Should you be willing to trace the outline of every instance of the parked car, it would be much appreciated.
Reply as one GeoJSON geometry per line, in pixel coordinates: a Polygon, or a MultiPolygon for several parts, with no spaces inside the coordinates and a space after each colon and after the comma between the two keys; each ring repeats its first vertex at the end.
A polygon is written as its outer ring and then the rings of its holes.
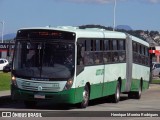
{"type": "Polygon", "coordinates": [[[5,66],[9,63],[7,59],[0,58],[0,70],[3,70],[4,66],[5,66]]]}
{"type": "Polygon", "coordinates": [[[10,63],[5,66],[4,65],[3,72],[8,73],[6,72],[11,72],[12,64],[12,62],[10,62],[10,63]]]}
{"type": "Polygon", "coordinates": [[[152,76],[155,77],[160,77],[160,63],[154,62],[152,64],[152,76]]]}

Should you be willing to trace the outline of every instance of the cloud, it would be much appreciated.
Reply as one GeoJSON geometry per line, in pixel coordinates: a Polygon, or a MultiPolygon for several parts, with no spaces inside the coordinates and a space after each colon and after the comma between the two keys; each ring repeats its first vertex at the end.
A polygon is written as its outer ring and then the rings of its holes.
{"type": "MultiPolygon", "coordinates": [[[[111,3],[115,1],[115,0],[63,0],[66,1],[75,2],[88,3],[97,3],[102,4],[111,3]]],[[[122,0],[116,0],[118,1],[124,1],[122,0]]]]}
{"type": "Polygon", "coordinates": [[[148,2],[153,3],[160,3],[160,0],[147,0],[148,2]]]}
{"type": "MultiPolygon", "coordinates": [[[[113,3],[115,0],[61,0],[61,1],[66,1],[66,2],[74,2],[74,3],[96,3],[96,4],[108,4],[108,3],[113,3]]],[[[157,3],[160,3],[160,0],[134,0],[139,2],[147,2],[152,4],[157,4],[157,3]]],[[[122,2],[122,1],[129,1],[129,0],[116,0],[117,2],[122,2]]],[[[55,1],[60,2],[60,0],[55,0],[55,1]]],[[[131,0],[130,0],[131,1],[131,0]]]]}
{"type": "Polygon", "coordinates": [[[156,4],[160,3],[160,0],[136,0],[139,1],[146,2],[152,4],[156,4]]]}

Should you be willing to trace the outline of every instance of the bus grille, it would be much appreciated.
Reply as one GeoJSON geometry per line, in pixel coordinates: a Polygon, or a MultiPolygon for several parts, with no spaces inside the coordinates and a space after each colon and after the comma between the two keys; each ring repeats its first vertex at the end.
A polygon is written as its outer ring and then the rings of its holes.
{"type": "Polygon", "coordinates": [[[35,86],[26,86],[22,85],[22,89],[26,90],[37,91],[42,91],[53,92],[54,90],[54,92],[58,91],[58,87],[57,89],[49,87],[44,87],[40,86],[42,87],[37,86],[39,87],[35,86]]]}
{"type": "Polygon", "coordinates": [[[61,83],[63,87],[61,89],[60,87],[60,83],[56,82],[58,83],[54,82],[47,82],[49,81],[46,82],[42,81],[44,82],[40,81],[32,81],[26,80],[28,81],[24,80],[20,79],[22,80],[16,80],[17,82],[18,88],[25,90],[36,91],[52,92],[56,92],[60,91],[64,88],[65,84],[64,81],[61,83]]]}

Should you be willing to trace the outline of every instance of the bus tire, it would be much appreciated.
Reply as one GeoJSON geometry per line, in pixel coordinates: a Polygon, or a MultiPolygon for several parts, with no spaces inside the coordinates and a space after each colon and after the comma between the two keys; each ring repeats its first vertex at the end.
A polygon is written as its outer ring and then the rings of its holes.
{"type": "Polygon", "coordinates": [[[35,101],[24,101],[24,104],[26,108],[34,108],[37,104],[37,102],[35,101]]]}
{"type": "Polygon", "coordinates": [[[128,98],[133,99],[140,99],[141,98],[142,90],[142,85],[140,83],[139,90],[136,92],[129,92],[128,94],[128,98]]]}
{"type": "Polygon", "coordinates": [[[141,98],[142,90],[142,86],[140,82],[139,90],[135,93],[135,99],[140,99],[141,98]]]}
{"type": "Polygon", "coordinates": [[[88,105],[89,101],[89,97],[90,93],[88,85],[85,85],[83,93],[83,96],[81,104],[81,108],[86,108],[88,105]]]}
{"type": "Polygon", "coordinates": [[[120,99],[120,84],[118,80],[117,84],[116,91],[114,95],[112,96],[112,100],[114,103],[118,103],[120,99]]]}
{"type": "Polygon", "coordinates": [[[128,95],[129,100],[130,99],[134,98],[134,93],[133,92],[129,92],[128,95]]]}

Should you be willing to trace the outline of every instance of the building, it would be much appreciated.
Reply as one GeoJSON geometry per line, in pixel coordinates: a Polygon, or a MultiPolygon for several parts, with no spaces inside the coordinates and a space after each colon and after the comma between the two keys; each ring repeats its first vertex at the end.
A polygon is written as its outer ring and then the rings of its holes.
{"type": "Polygon", "coordinates": [[[9,61],[13,60],[12,59],[14,47],[14,43],[0,43],[0,58],[4,58],[8,60],[9,61]]]}

